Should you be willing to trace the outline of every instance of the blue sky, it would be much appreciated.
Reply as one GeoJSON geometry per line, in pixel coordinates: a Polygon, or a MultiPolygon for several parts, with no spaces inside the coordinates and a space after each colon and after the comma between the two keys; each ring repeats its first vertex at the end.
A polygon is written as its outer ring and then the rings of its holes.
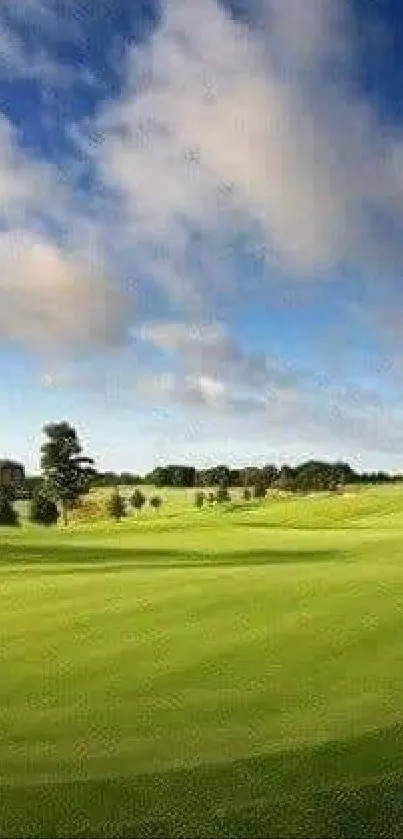
{"type": "Polygon", "coordinates": [[[403,469],[403,288],[403,147],[402,64],[403,32],[397,0],[369,4],[357,0],[102,0],[0,0],[0,411],[2,454],[22,458],[30,469],[37,469],[42,427],[46,421],[66,419],[74,423],[100,468],[142,472],[165,460],[199,463],[293,462],[307,457],[344,458],[360,468],[403,469]]]}

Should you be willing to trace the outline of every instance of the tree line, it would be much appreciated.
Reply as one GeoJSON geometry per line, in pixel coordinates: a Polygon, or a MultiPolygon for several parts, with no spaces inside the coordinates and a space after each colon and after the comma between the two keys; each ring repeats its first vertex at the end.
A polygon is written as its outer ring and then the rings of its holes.
{"type": "Polygon", "coordinates": [[[246,466],[242,468],[231,468],[225,464],[203,469],[188,465],[173,465],[159,466],[144,476],[126,472],[118,473],[114,472],[94,473],[93,486],[104,487],[150,485],[158,487],[199,488],[218,487],[223,483],[232,488],[252,488],[257,484],[264,485],[266,489],[275,488],[293,491],[305,491],[326,490],[352,484],[377,484],[388,483],[403,480],[400,476],[393,476],[384,471],[364,472],[358,473],[348,463],[340,462],[332,463],[316,460],[310,460],[295,466],[284,465],[280,467],[270,464],[261,467],[253,466],[246,466]]]}
{"type": "MultiPolygon", "coordinates": [[[[141,510],[148,500],[139,487],[146,485],[195,489],[195,505],[201,508],[204,504],[222,503],[230,501],[230,488],[242,488],[244,500],[264,498],[267,492],[272,489],[301,493],[321,491],[341,491],[346,485],[369,484],[382,484],[402,480],[401,476],[392,476],[385,471],[357,473],[348,463],[340,462],[333,463],[317,460],[309,460],[296,466],[284,465],[279,468],[272,464],[234,469],[226,465],[219,465],[204,469],[189,465],[173,465],[159,466],[143,477],[127,471],[120,473],[97,471],[92,458],[82,454],[82,447],[75,428],[66,422],[47,424],[44,429],[45,440],[41,448],[41,476],[26,477],[26,493],[30,501],[30,520],[47,526],[56,523],[59,517],[67,524],[70,511],[80,503],[80,499],[94,487],[111,487],[113,491],[108,500],[107,510],[110,516],[119,521],[126,513],[127,505],[119,490],[119,486],[136,487],[129,501],[134,509],[141,510]]],[[[13,505],[15,497],[12,487],[1,487],[0,492],[0,524],[18,525],[18,516],[13,505]]],[[[163,500],[154,494],[149,500],[150,506],[158,510],[163,500]]]]}

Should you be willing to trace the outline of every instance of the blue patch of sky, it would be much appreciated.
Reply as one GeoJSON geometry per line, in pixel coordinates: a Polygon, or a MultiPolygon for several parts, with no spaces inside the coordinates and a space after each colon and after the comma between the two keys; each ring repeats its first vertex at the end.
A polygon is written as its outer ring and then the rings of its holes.
{"type": "Polygon", "coordinates": [[[365,0],[350,0],[350,7],[353,15],[356,74],[356,81],[376,108],[380,117],[392,124],[401,122],[403,115],[403,101],[401,95],[403,83],[403,65],[401,59],[403,48],[403,26],[402,9],[400,0],[374,0],[370,3],[365,0]]]}
{"type": "Polygon", "coordinates": [[[125,51],[128,45],[141,43],[150,36],[157,25],[160,17],[159,4],[153,0],[141,0],[134,3],[128,0],[106,2],[58,3],[52,21],[37,22],[1,11],[0,18],[8,27],[10,34],[19,38],[28,57],[40,48],[54,65],[60,80],[43,79],[39,73],[37,78],[15,77],[4,71],[0,74],[0,99],[2,111],[20,131],[21,146],[56,163],[75,151],[69,132],[71,124],[92,117],[103,100],[115,98],[120,92],[125,70],[125,51]],[[62,79],[65,70],[66,80],[62,79]]]}

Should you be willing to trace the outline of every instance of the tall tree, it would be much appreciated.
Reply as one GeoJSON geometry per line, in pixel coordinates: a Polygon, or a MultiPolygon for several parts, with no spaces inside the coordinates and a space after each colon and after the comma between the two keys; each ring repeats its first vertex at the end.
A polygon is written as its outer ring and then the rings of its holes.
{"type": "Polygon", "coordinates": [[[44,432],[48,439],[41,447],[41,465],[48,488],[55,500],[60,502],[64,524],[68,524],[68,510],[72,508],[79,498],[88,491],[90,484],[90,479],[93,472],[92,466],[94,462],[92,458],[81,456],[82,448],[75,429],[67,422],[47,424],[44,428],[44,432]]]}

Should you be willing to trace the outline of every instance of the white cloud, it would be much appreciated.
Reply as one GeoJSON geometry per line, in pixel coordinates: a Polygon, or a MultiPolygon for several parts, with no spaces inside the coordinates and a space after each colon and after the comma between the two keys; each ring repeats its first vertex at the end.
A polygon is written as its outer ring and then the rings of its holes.
{"type": "MultiPolygon", "coordinates": [[[[156,285],[167,298],[177,320],[132,328],[131,335],[160,351],[167,363],[163,373],[136,369],[134,377],[124,377],[124,387],[135,387],[155,402],[166,400],[216,416],[239,417],[275,435],[298,433],[313,441],[335,434],[369,446],[379,435],[387,445],[399,445],[400,412],[395,406],[389,420],[372,394],[350,390],[343,393],[276,358],[249,354],[232,337],[227,327],[216,323],[215,298],[231,300],[233,259],[230,252],[238,233],[250,235],[267,257],[265,282],[272,283],[278,267],[284,277],[308,277],[344,262],[373,274],[385,266],[398,276],[403,264],[402,241],[388,222],[392,217],[399,232],[403,221],[403,141],[398,131],[384,128],[372,106],[354,87],[354,52],[346,2],[339,0],[256,0],[252,26],[236,23],[218,0],[168,0],[161,26],[146,44],[128,49],[124,89],[116,101],[107,101],[94,121],[70,133],[96,170],[103,197],[89,197],[86,209],[75,190],[72,171],[61,172],[22,153],[6,119],[0,122],[0,221],[6,230],[0,236],[0,337],[37,348],[108,346],[125,339],[128,325],[134,321],[136,301],[118,293],[119,283],[129,264],[145,298],[152,298],[156,285]],[[52,239],[51,225],[63,231],[52,239]]],[[[0,32],[0,57],[23,75],[26,55],[0,32]]],[[[50,27],[54,21],[47,0],[25,0],[25,7],[40,9],[50,27]]],[[[46,55],[41,69],[39,52],[35,71],[46,80],[46,55]]],[[[402,305],[398,288],[389,325],[402,305]]],[[[49,372],[42,385],[52,387],[56,374],[49,372]]],[[[362,306],[374,307],[364,288],[362,306]]]]}
{"type": "MultiPolygon", "coordinates": [[[[170,0],[163,23],[147,46],[133,48],[128,59],[126,86],[119,101],[105,106],[96,125],[97,146],[92,151],[103,179],[114,188],[125,203],[129,228],[144,245],[167,244],[172,271],[166,282],[188,270],[188,284],[197,283],[186,255],[189,230],[215,231],[225,243],[232,226],[258,225],[270,259],[278,257],[289,270],[308,275],[317,269],[329,268],[345,259],[367,265],[383,258],[391,242],[372,222],[372,211],[389,214],[403,201],[403,179],[399,162],[403,147],[400,137],[384,132],[370,104],[355,92],[347,74],[354,69],[348,32],[347,5],[341,0],[295,0],[266,2],[255,29],[234,22],[216,0],[170,0]],[[328,71],[331,62],[347,66],[336,85],[328,71]]],[[[397,258],[403,262],[401,247],[397,246],[397,258]]],[[[148,267],[151,273],[156,267],[151,258],[148,267]]]]}
{"type": "Polygon", "coordinates": [[[33,349],[66,348],[77,350],[83,347],[101,346],[121,342],[121,330],[124,320],[124,309],[119,295],[110,287],[98,268],[45,241],[41,241],[27,231],[0,232],[0,337],[27,345],[33,349]]]}

